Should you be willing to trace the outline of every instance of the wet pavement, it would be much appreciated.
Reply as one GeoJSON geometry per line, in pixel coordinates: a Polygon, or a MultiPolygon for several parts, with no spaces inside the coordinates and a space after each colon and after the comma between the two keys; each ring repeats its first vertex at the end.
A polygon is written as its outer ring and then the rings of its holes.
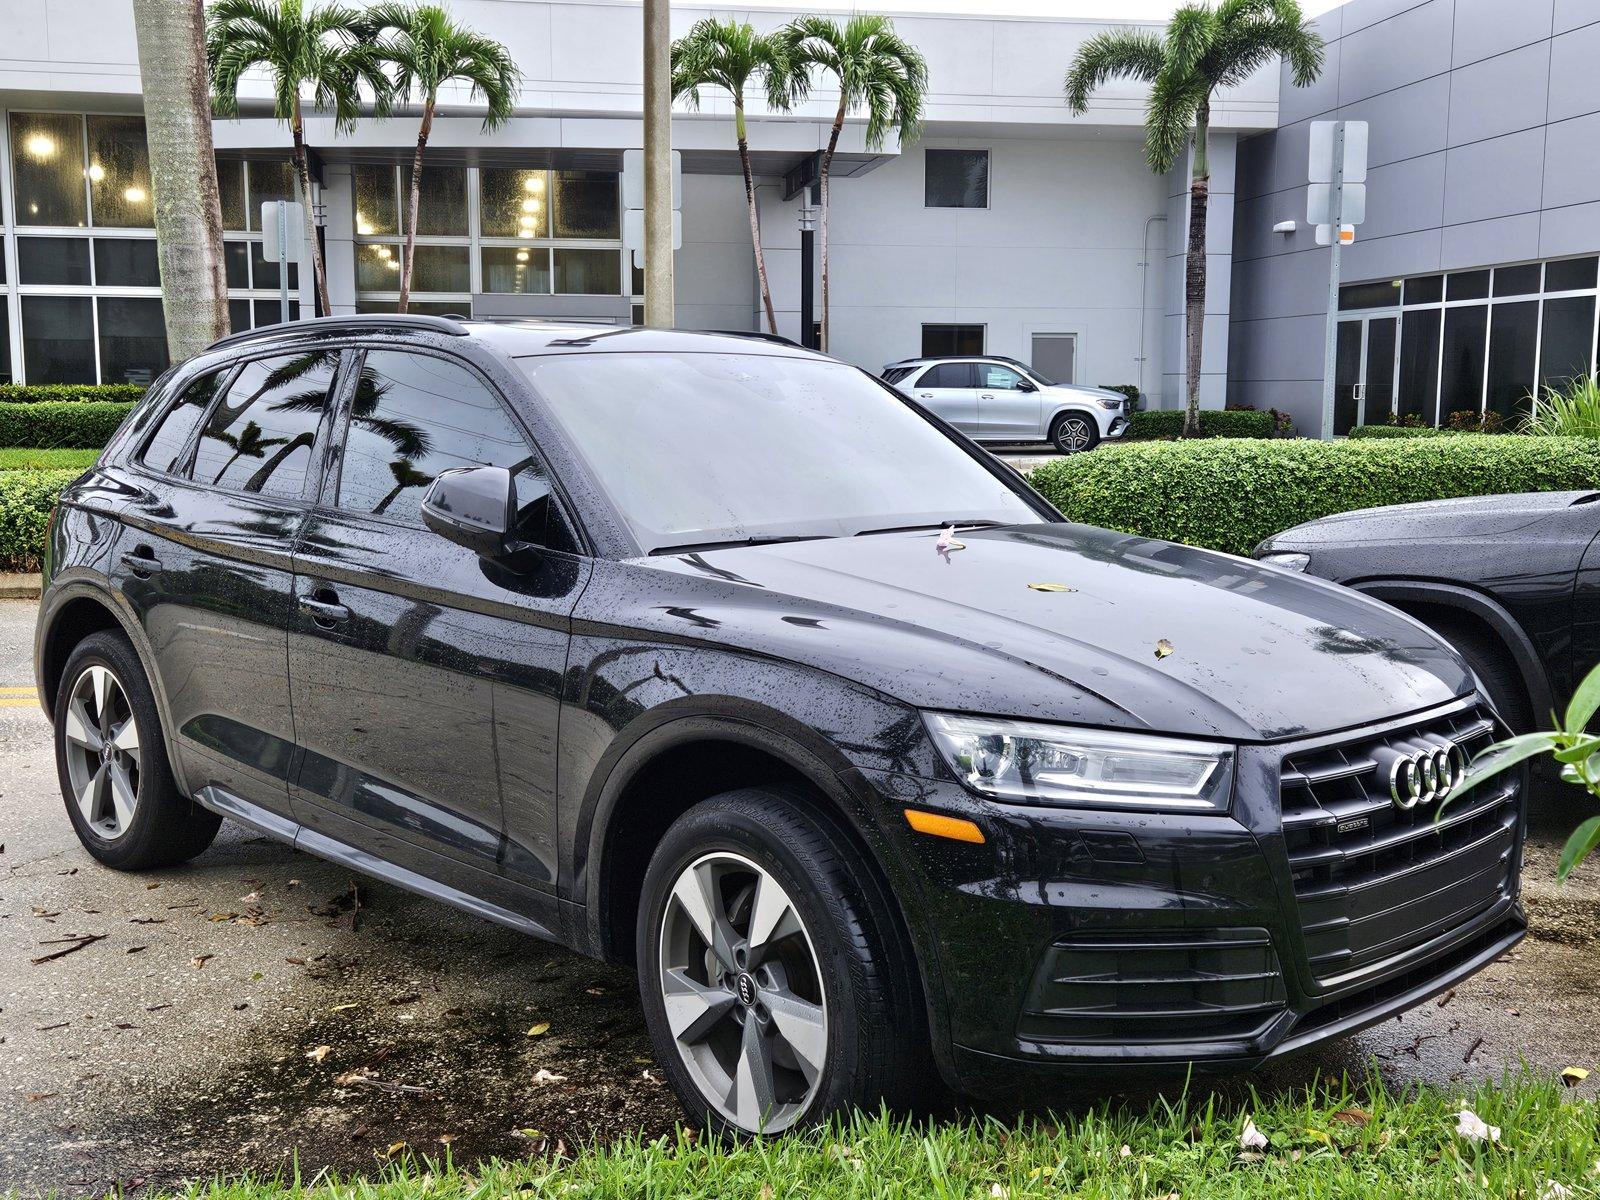
{"type": "MultiPolygon", "coordinates": [[[[249,1169],[365,1170],[404,1150],[455,1157],[520,1156],[634,1131],[666,1132],[681,1115],[652,1059],[631,975],[349,873],[228,824],[211,850],[185,868],[132,876],[101,869],[78,848],[60,804],[46,719],[33,705],[0,704],[0,1190],[81,1195],[122,1183],[131,1191],[249,1169]],[[35,963],[92,936],[81,949],[35,963]]],[[[1546,836],[1532,848],[1526,874],[1537,936],[1456,991],[1375,1029],[1275,1065],[1262,1074],[1207,1083],[1227,1090],[1304,1087],[1319,1072],[1379,1072],[1393,1083],[1494,1078],[1524,1061],[1541,1071],[1593,1066],[1600,1011],[1593,980],[1600,899],[1600,865],[1557,893],[1553,842],[1546,836]]],[[[32,610],[25,602],[0,602],[0,688],[28,685],[32,610]]],[[[1594,1095],[1599,1071],[1576,1094],[1594,1095]]]]}

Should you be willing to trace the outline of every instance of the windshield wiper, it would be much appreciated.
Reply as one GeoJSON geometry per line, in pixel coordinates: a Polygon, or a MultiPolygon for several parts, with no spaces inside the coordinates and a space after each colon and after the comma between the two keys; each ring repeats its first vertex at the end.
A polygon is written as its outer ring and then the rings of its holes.
{"type": "Polygon", "coordinates": [[[816,534],[812,535],[791,535],[761,536],[739,539],[678,544],[656,547],[648,552],[651,556],[697,552],[730,548],[764,545],[813,540],[825,540],[835,535],[816,534]]]}
{"type": "Polygon", "coordinates": [[[941,530],[954,526],[957,530],[1000,527],[1003,523],[999,521],[987,519],[962,521],[944,521],[928,524],[922,524],[866,529],[858,531],[854,536],[864,536],[882,534],[920,531],[941,530]]]}

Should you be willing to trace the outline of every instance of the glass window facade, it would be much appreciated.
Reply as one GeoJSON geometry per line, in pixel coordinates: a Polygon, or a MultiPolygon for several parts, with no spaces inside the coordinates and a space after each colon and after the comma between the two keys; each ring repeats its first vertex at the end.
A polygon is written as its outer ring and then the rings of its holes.
{"type": "Polygon", "coordinates": [[[985,149],[925,149],[925,208],[987,208],[989,204],[989,151],[985,149]]]}
{"type": "Polygon", "coordinates": [[[979,355],[984,353],[985,326],[979,324],[923,324],[922,329],[922,356],[979,355]]]}
{"type": "MultiPolygon", "coordinates": [[[[1394,412],[1401,417],[1415,416],[1430,424],[1444,423],[1453,412],[1494,413],[1512,425],[1529,409],[1531,398],[1544,386],[1558,387],[1596,370],[1597,302],[1597,256],[1516,264],[1394,281],[1350,284],[1341,289],[1340,309],[1355,314],[1401,308],[1400,341],[1394,412]]],[[[1388,415],[1372,411],[1370,404],[1364,418],[1371,423],[1388,415]]]]}

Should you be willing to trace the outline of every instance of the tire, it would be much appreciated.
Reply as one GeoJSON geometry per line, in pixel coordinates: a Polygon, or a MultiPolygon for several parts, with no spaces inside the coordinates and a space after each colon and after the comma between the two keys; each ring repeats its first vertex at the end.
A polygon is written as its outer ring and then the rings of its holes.
{"type": "Polygon", "coordinates": [[[1514,734],[1530,732],[1533,728],[1532,705],[1522,676],[1506,647],[1489,632],[1471,624],[1440,621],[1434,630],[1459,652],[1477,676],[1491,703],[1514,734]]]}
{"type": "Polygon", "coordinates": [[[932,1073],[921,993],[911,955],[875,875],[843,830],[792,790],[775,787],[734,790],[704,801],[680,817],[663,836],[646,873],[637,932],[637,958],[643,1007],[656,1054],[687,1114],[719,1136],[736,1138],[811,1126],[848,1111],[926,1098],[932,1073]],[[719,953],[701,935],[707,913],[690,914],[694,896],[710,897],[727,917],[725,946],[719,953]],[[782,902],[788,903],[762,948],[750,945],[758,913],[770,922],[782,902]],[[765,1063],[765,1084],[740,1061],[752,1041],[758,1049],[751,1061],[765,1063]],[[718,959],[731,959],[737,975],[723,969],[718,959]]]}
{"type": "Polygon", "coordinates": [[[1048,439],[1061,454],[1070,454],[1085,452],[1094,448],[1101,439],[1097,423],[1091,415],[1074,411],[1068,411],[1058,415],[1052,423],[1048,439]]]}
{"type": "Polygon", "coordinates": [[[119,870],[136,871],[182,863],[204,851],[214,839],[222,819],[181,794],[172,776],[160,722],[150,685],[132,645],[119,633],[100,631],[88,636],[74,648],[65,665],[53,708],[55,746],[59,780],[68,815],[85,849],[100,863],[119,870]]]}

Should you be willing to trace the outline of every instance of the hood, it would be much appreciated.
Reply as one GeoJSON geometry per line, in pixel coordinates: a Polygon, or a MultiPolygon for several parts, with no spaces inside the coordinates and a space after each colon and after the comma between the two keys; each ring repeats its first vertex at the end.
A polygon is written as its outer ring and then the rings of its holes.
{"type": "Polygon", "coordinates": [[[1095,387],[1069,384],[1052,384],[1043,389],[1044,393],[1072,397],[1092,399],[1107,399],[1125,402],[1127,398],[1123,393],[1095,387]]]}
{"type": "Polygon", "coordinates": [[[1350,511],[1307,522],[1266,539],[1257,551],[1313,548],[1320,545],[1345,545],[1411,541],[1417,539],[1481,539],[1514,534],[1551,515],[1600,499],[1600,493],[1589,491],[1489,495],[1437,500],[1350,511]]]}
{"type": "Polygon", "coordinates": [[[656,610],[689,612],[697,629],[715,628],[712,638],[825,669],[922,707],[1247,741],[1295,737],[1387,719],[1447,701],[1472,690],[1472,677],[1455,653],[1420,625],[1392,608],[1337,586],[1226,555],[1070,523],[962,532],[965,548],[941,554],[933,532],[888,534],[725,549],[631,563],[679,575],[685,604],[656,610]]]}

